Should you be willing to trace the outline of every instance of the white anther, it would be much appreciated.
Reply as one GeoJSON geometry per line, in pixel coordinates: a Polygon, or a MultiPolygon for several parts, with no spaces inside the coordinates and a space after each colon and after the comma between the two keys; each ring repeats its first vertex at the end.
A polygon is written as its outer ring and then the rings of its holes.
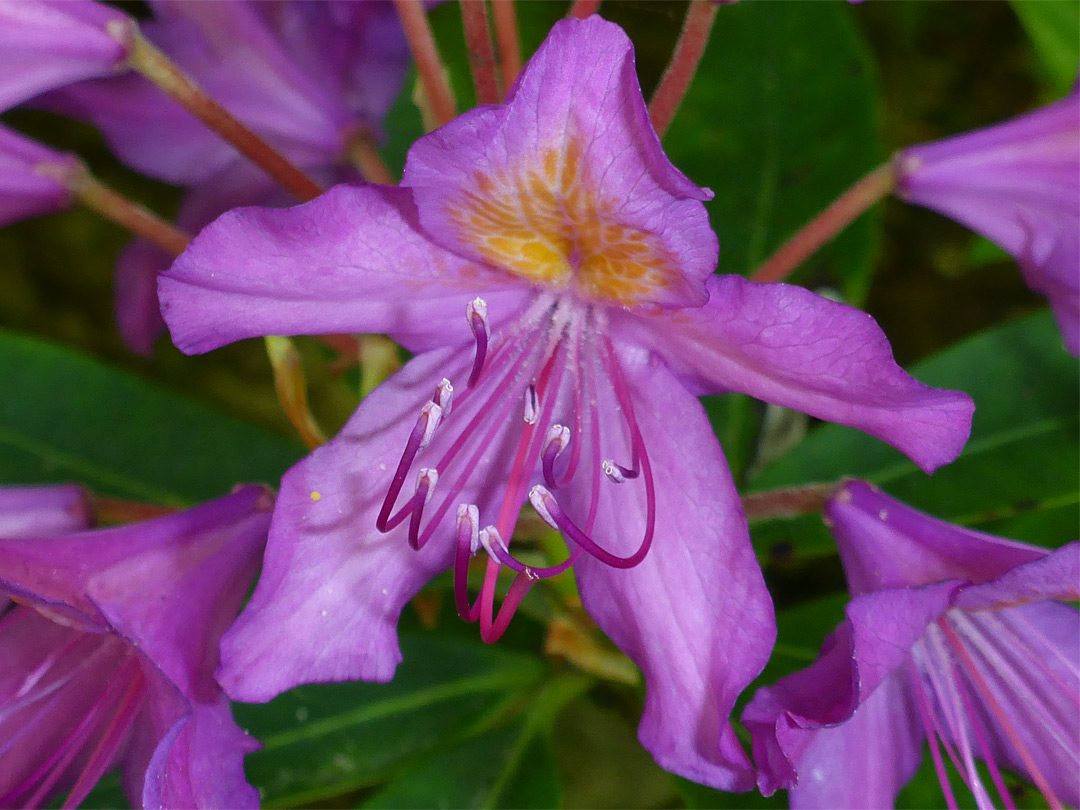
{"type": "Polygon", "coordinates": [[[424,487],[424,502],[425,506],[429,502],[433,495],[435,487],[438,481],[438,473],[435,468],[420,468],[417,476],[416,491],[420,492],[421,488],[424,487]]]}
{"type": "Polygon", "coordinates": [[[528,567],[524,567],[524,572],[526,576],[530,581],[535,582],[540,579],[540,575],[538,574],[532,569],[528,567]]]}
{"type": "Polygon", "coordinates": [[[612,481],[616,483],[622,483],[626,481],[626,478],[614,461],[610,460],[604,460],[601,465],[602,470],[608,477],[612,481]]]}
{"type": "Polygon", "coordinates": [[[436,403],[430,401],[425,404],[421,410],[421,418],[424,422],[423,434],[420,441],[419,449],[423,449],[430,444],[434,433],[441,421],[443,414],[443,409],[436,403]]]}
{"type": "Polygon", "coordinates": [[[527,388],[524,395],[524,421],[528,424],[535,424],[538,418],[539,412],[539,401],[535,386],[530,384],[527,388]]]}
{"type": "Polygon", "coordinates": [[[470,554],[475,555],[480,548],[478,527],[479,523],[479,513],[476,505],[462,503],[458,506],[457,513],[457,520],[459,535],[463,528],[468,530],[470,535],[470,554]]]}
{"type": "Polygon", "coordinates": [[[444,378],[437,386],[433,402],[441,407],[443,416],[447,416],[450,414],[454,390],[452,385],[448,379],[444,378]]]}
{"type": "Polygon", "coordinates": [[[555,503],[554,498],[549,491],[543,486],[538,484],[532,487],[529,493],[529,501],[543,521],[556,530],[560,528],[555,520],[550,509],[550,505],[555,503]]]}
{"type": "Polygon", "coordinates": [[[490,325],[486,301],[480,297],[477,297],[467,304],[466,311],[467,320],[471,328],[473,328],[477,318],[483,326],[486,336],[490,338],[490,325]]]}
{"type": "Polygon", "coordinates": [[[489,526],[479,531],[479,543],[493,559],[498,560],[499,558],[492,549],[495,545],[505,554],[508,550],[503,541],[500,534],[495,526],[489,526]]]}
{"type": "Polygon", "coordinates": [[[560,454],[568,445],[570,441],[570,432],[569,428],[560,424],[554,424],[548,429],[545,440],[545,450],[554,444],[556,455],[560,454]]]}

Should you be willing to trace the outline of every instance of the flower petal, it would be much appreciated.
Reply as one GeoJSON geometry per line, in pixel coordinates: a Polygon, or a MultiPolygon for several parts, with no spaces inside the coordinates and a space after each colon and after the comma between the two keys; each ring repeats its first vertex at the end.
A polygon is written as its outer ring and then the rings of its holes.
{"type": "MultiPolygon", "coordinates": [[[[779,680],[775,685],[758,690],[741,717],[751,734],[760,790],[769,796],[775,790],[803,783],[803,774],[823,764],[806,758],[820,730],[839,724],[844,728],[878,689],[901,667],[912,645],[922,636],[929,624],[946,610],[959,582],[947,582],[925,587],[882,591],[856,597],[846,608],[847,618],[825,642],[817,661],[808,668],[779,680]]],[[[906,697],[902,706],[879,707],[868,719],[873,721],[881,710],[892,716],[902,714],[907,708],[906,697]]],[[[826,750],[842,743],[836,740],[826,750]]]]}
{"type": "Polygon", "coordinates": [[[86,593],[114,630],[125,637],[190,699],[203,698],[217,690],[212,673],[217,664],[215,650],[219,636],[233,622],[259,566],[274,500],[263,487],[248,486],[227,497],[166,518],[139,525],[146,534],[169,520],[173,525],[163,526],[169,541],[143,545],[137,552],[129,543],[126,556],[87,578],[86,593]]]}
{"type": "Polygon", "coordinates": [[[627,304],[700,305],[705,299],[702,282],[716,268],[717,243],[701,201],[712,198],[711,192],[698,188],[669,162],[649,121],[634,69],[632,44],[619,27],[596,17],[558,22],[518,78],[504,106],[476,108],[416,142],[409,152],[402,184],[414,189],[423,228],[446,247],[531,281],[560,285],[574,281],[585,296],[627,304]]]}
{"type": "Polygon", "coordinates": [[[1080,273],[1076,272],[1080,265],[1080,227],[1066,228],[1054,240],[1053,246],[1044,257],[1030,256],[1022,258],[1019,263],[1021,271],[1029,287],[1047,298],[1063,337],[1066,348],[1074,355],[1080,354],[1080,273]]]}
{"type": "Polygon", "coordinates": [[[832,302],[799,287],[782,284],[756,284],[736,276],[713,276],[709,281],[710,300],[704,307],[648,317],[624,316],[622,324],[639,341],[649,341],[688,382],[703,390],[740,392],[829,421],[856,427],[898,448],[928,472],[957,457],[967,439],[974,405],[964,393],[930,388],[909,377],[894,361],[887,339],[870,315],[845,305],[832,302]]]}
{"type": "MultiPolygon", "coordinates": [[[[4,806],[21,806],[31,794],[13,795],[14,791],[36,773],[40,775],[42,767],[69,737],[98,700],[129,652],[121,641],[106,635],[89,634],[55,623],[28,607],[17,606],[0,617],[0,705],[0,796],[4,806]]],[[[78,760],[66,769],[68,774],[77,774],[79,765],[78,760]]]]}
{"type": "Polygon", "coordinates": [[[1073,601],[1080,599],[1080,542],[1073,542],[1038,559],[1017,565],[992,581],[966,588],[957,596],[956,605],[968,611],[983,610],[1050,600],[1073,601]]]}
{"type": "Polygon", "coordinates": [[[918,712],[902,676],[894,675],[886,679],[857,709],[852,717],[838,727],[826,727],[815,732],[800,761],[798,784],[789,790],[790,807],[796,810],[819,809],[824,810],[869,810],[873,808],[893,808],[898,791],[913,776],[921,761],[924,735],[917,721],[918,712]]]}
{"type": "Polygon", "coordinates": [[[415,228],[415,211],[408,191],[374,186],[337,186],[310,203],[286,210],[249,208],[230,211],[206,228],[158,282],[163,315],[177,346],[188,353],[201,353],[245,337],[276,335],[385,332],[415,352],[432,346],[463,344],[473,339],[464,314],[467,302],[480,293],[487,299],[493,323],[515,314],[529,291],[506,283],[505,279],[433,245],[415,228]]]}
{"type": "Polygon", "coordinates": [[[55,177],[44,174],[38,168],[44,163],[59,172],[70,170],[75,164],[74,160],[0,125],[0,227],[22,219],[63,210],[71,205],[72,196],[67,187],[55,177]]]}
{"type": "Polygon", "coordinates": [[[6,110],[49,89],[91,77],[111,73],[127,56],[125,45],[105,31],[109,22],[128,23],[129,17],[107,5],[89,0],[0,0],[0,110],[6,110]]]}
{"type": "MultiPolygon", "coordinates": [[[[430,401],[443,376],[455,381],[465,379],[472,359],[469,351],[445,349],[421,354],[367,396],[337,437],[305,458],[283,476],[262,573],[248,606],[222,640],[219,680],[233,699],[260,703],[300,683],[353,680],[388,681],[401,657],[395,626],[402,608],[428,580],[448,567],[454,547],[454,510],[458,503],[476,503],[484,515],[490,502],[502,497],[503,479],[509,466],[503,434],[521,421],[499,426],[499,433],[448,506],[449,517],[435,513],[452,483],[438,483],[424,521],[441,520],[425,547],[415,552],[407,542],[408,520],[383,535],[376,529],[376,519],[409,436],[425,403],[430,401]]],[[[461,395],[424,452],[439,458],[459,433],[452,426],[468,422],[488,404],[481,395],[461,403],[461,395]]],[[[414,479],[407,479],[398,507],[411,495],[414,479]]]]}
{"type": "Polygon", "coordinates": [[[237,808],[258,808],[259,792],[247,782],[244,774],[243,759],[246,754],[259,749],[260,744],[241,730],[233,720],[228,700],[222,694],[214,703],[196,703],[190,716],[179,721],[162,736],[146,768],[140,806],[147,808],[237,808]]]}
{"type": "Polygon", "coordinates": [[[89,500],[86,492],[78,485],[57,485],[36,487],[0,487],[0,537],[7,539],[22,539],[75,531],[88,528],[91,522],[89,500]]]}
{"type": "Polygon", "coordinates": [[[958,579],[978,583],[994,580],[1017,566],[1043,559],[1049,553],[1044,549],[981,533],[936,519],[886,495],[868,482],[848,480],[835,492],[826,505],[825,514],[838,545],[850,591],[855,595],[879,589],[922,585],[946,579],[958,579]]]}
{"type": "Polygon", "coordinates": [[[169,267],[174,258],[172,254],[146,239],[136,239],[123,250],[117,260],[116,272],[114,280],[114,312],[119,332],[126,346],[138,354],[148,356],[152,354],[154,342],[164,330],[165,326],[161,316],[157,293],[158,275],[169,267]]]}
{"type": "MultiPolygon", "coordinates": [[[[575,567],[584,607],[609,637],[642,668],[646,681],[646,698],[639,739],[664,769],[723,790],[746,791],[754,786],[753,770],[727,719],[739,693],[763,668],[775,639],[775,624],[770,600],[749,541],[746,523],[723,455],[701,407],[661,363],[638,352],[624,357],[636,414],[655,476],[657,509],[655,539],[644,561],[630,569],[615,569],[584,555],[575,567]]],[[[593,538],[615,554],[631,554],[641,540],[646,518],[638,481],[617,484],[602,480],[600,506],[593,538]]],[[[618,432],[622,419],[613,402],[600,401],[600,423],[618,432]]],[[[578,510],[587,493],[574,493],[578,510]]]]}
{"type": "Polygon", "coordinates": [[[1080,226],[1080,96],[1075,89],[1065,98],[1013,120],[932,143],[905,148],[897,157],[899,195],[908,202],[932,208],[982,234],[1019,259],[1039,249],[1050,238],[1080,226]]]}

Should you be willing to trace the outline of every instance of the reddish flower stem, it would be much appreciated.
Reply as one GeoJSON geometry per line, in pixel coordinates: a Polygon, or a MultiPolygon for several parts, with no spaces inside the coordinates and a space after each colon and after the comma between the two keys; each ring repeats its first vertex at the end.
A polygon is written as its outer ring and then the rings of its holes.
{"type": "Polygon", "coordinates": [[[421,84],[437,125],[441,126],[456,117],[456,102],[424,8],[418,0],[393,0],[411,51],[416,62],[421,84]]]}
{"type": "Polygon", "coordinates": [[[860,180],[798,232],[765,261],[749,278],[756,282],[778,282],[790,275],[802,262],[828,242],[872,205],[888,194],[895,187],[895,173],[892,163],[887,163],[874,170],[860,180]]]}
{"type": "Polygon", "coordinates": [[[381,157],[369,132],[365,130],[359,130],[349,138],[346,148],[347,156],[350,161],[368,181],[384,185],[395,185],[396,181],[393,175],[381,157]]]}
{"type": "Polygon", "coordinates": [[[515,0],[492,0],[492,11],[495,36],[499,57],[499,68],[504,92],[509,90],[521,69],[522,65],[521,51],[516,13],[515,0]]]}
{"type": "Polygon", "coordinates": [[[190,239],[188,235],[166,222],[144,207],[128,199],[92,176],[84,165],[43,163],[36,166],[36,172],[56,180],[68,188],[74,197],[87,207],[109,220],[177,255],[183,252],[190,239]]]}
{"type": "Polygon", "coordinates": [[[234,118],[220,105],[204,93],[191,78],[138,32],[130,33],[125,28],[125,36],[130,36],[129,65],[182,105],[195,116],[264,170],[280,185],[302,201],[313,199],[321,193],[322,189],[254,133],[234,118]]]}
{"type": "Polygon", "coordinates": [[[802,486],[772,490],[743,496],[741,500],[744,512],[749,521],[757,521],[820,512],[827,498],[835,490],[835,484],[812,484],[802,486]]]}
{"type": "Polygon", "coordinates": [[[459,4],[461,11],[471,73],[476,93],[477,102],[484,105],[497,104],[501,98],[496,71],[494,46],[492,41],[486,0],[460,0],[459,4]]]}
{"type": "Polygon", "coordinates": [[[584,19],[597,12],[602,0],[575,0],[567,16],[573,18],[584,19]]]}
{"type": "Polygon", "coordinates": [[[717,11],[718,5],[714,0],[692,0],[670,61],[650,101],[648,108],[651,122],[658,135],[662,136],[670,124],[695,74],[699,62],[705,50],[717,11]]]}

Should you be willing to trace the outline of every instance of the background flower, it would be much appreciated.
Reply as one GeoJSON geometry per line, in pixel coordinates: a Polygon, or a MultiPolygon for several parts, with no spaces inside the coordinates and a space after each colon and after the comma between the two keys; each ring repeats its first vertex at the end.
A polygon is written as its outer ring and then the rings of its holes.
{"type": "Polygon", "coordinates": [[[242,759],[258,745],[233,723],[229,705],[213,678],[218,638],[237,612],[258,565],[268,523],[272,497],[260,487],[246,487],[219,501],[154,520],[116,528],[56,534],[74,528],[58,518],[79,516],[72,489],[4,491],[0,496],[0,507],[23,522],[24,535],[0,539],[0,589],[20,602],[0,616],[0,644],[6,664],[0,688],[0,804],[38,806],[60,790],[70,790],[65,806],[77,806],[106,771],[121,760],[126,792],[134,805],[149,807],[257,807],[258,795],[244,779],[242,759]]]}

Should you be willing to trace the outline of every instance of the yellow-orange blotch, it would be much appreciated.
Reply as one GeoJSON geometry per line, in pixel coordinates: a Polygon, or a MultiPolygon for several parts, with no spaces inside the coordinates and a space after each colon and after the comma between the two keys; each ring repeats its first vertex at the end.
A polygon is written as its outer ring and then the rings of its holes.
{"type": "Polygon", "coordinates": [[[476,245],[486,262],[525,279],[558,287],[574,286],[585,297],[629,306],[650,301],[674,284],[678,270],[674,257],[653,234],[615,221],[616,201],[600,198],[589,188],[579,144],[571,139],[563,150],[548,149],[533,163],[495,177],[478,170],[473,175],[473,188],[459,195],[448,211],[461,239],[476,245]]]}

